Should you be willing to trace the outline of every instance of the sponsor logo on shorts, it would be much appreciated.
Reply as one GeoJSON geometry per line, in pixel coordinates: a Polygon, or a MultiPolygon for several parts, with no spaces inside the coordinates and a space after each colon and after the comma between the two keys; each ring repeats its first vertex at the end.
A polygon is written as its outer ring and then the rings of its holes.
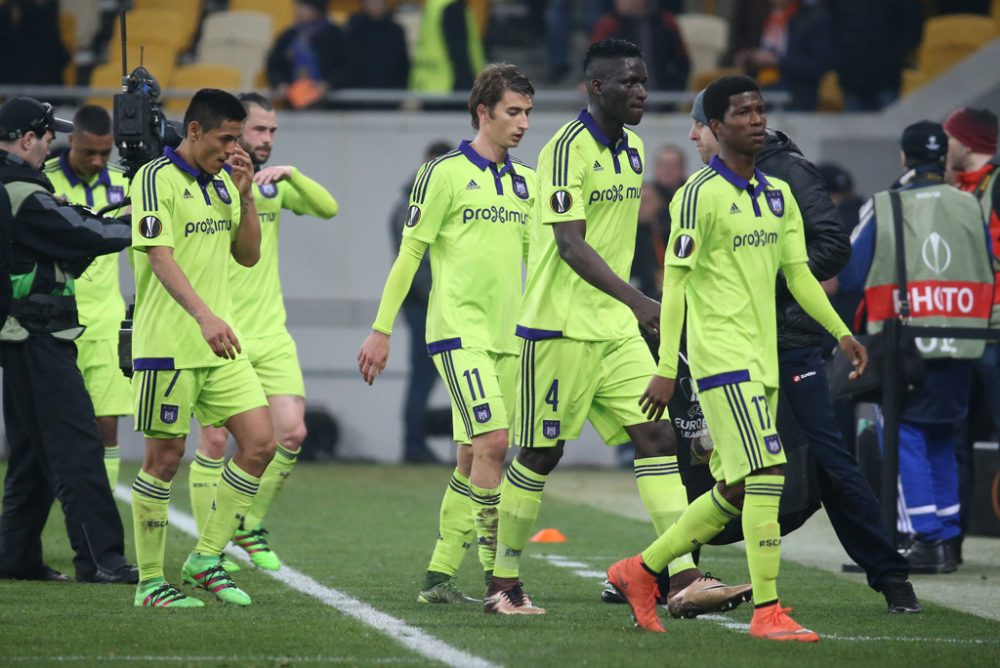
{"type": "Polygon", "coordinates": [[[773,435],[764,436],[764,441],[767,451],[771,454],[775,455],[781,452],[781,444],[779,436],[777,434],[773,435]]]}
{"type": "Polygon", "coordinates": [[[161,404],[160,419],[165,424],[172,424],[177,421],[179,414],[179,405],[161,404]]]}
{"type": "Polygon", "coordinates": [[[543,420],[543,429],[542,429],[544,437],[551,439],[557,438],[560,434],[560,420],[543,420]]]}
{"type": "Polygon", "coordinates": [[[489,422],[492,417],[492,415],[489,404],[481,404],[473,407],[473,413],[475,418],[478,423],[483,424],[489,422]]]}
{"type": "Polygon", "coordinates": [[[146,238],[151,239],[158,237],[162,231],[162,223],[157,217],[151,215],[143,217],[139,224],[139,231],[142,236],[146,238]]]}
{"type": "Polygon", "coordinates": [[[411,205],[408,210],[407,214],[407,218],[405,222],[405,227],[414,227],[420,222],[421,212],[417,205],[411,205]]]}
{"type": "Polygon", "coordinates": [[[818,373],[815,371],[809,371],[802,374],[797,374],[792,377],[793,383],[797,383],[808,378],[815,376],[818,373]]]}
{"type": "Polygon", "coordinates": [[[688,258],[693,254],[695,247],[695,243],[693,238],[684,234],[678,236],[675,242],[673,250],[675,256],[681,259],[688,258]]]}
{"type": "Polygon", "coordinates": [[[551,195],[550,202],[550,206],[553,211],[559,214],[563,214],[569,211],[572,206],[573,200],[571,194],[565,190],[558,190],[551,195]]]}

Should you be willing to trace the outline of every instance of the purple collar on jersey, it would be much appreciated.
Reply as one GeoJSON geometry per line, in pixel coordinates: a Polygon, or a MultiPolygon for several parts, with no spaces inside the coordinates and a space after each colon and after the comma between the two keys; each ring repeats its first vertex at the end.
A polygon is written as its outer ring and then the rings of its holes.
{"type": "MultiPolygon", "coordinates": [[[[749,192],[749,188],[750,182],[734,172],[720,159],[718,155],[714,155],[710,161],[709,166],[734,186],[741,190],[749,192]]],[[[753,197],[756,198],[763,191],[764,187],[771,185],[762,172],[755,167],[755,176],[757,184],[753,192],[753,197]]]]}
{"type": "Polygon", "coordinates": [[[467,158],[471,162],[481,170],[485,170],[490,167],[493,167],[498,176],[502,176],[509,171],[513,172],[513,165],[509,153],[506,155],[503,168],[497,171],[495,167],[495,163],[479,154],[471,145],[470,140],[462,140],[458,148],[467,158]]]}
{"type": "MultiPolygon", "coordinates": [[[[69,149],[67,149],[59,155],[59,164],[61,169],[71,186],[75,187],[83,182],[73,171],[68,161],[68,157],[69,149]]],[[[106,166],[99,174],[97,182],[107,187],[112,184],[106,166]]],[[[82,184],[89,190],[88,184],[82,184]]]]}
{"type": "MultiPolygon", "coordinates": [[[[180,169],[195,178],[201,184],[205,184],[211,181],[214,177],[214,175],[209,174],[196,167],[189,164],[171,147],[167,147],[164,151],[164,155],[180,169]]],[[[222,167],[226,172],[231,174],[231,169],[230,165],[226,164],[222,167]]]]}
{"type": "Polygon", "coordinates": [[[623,130],[621,135],[615,142],[606,136],[599,126],[597,122],[587,109],[582,109],[578,116],[578,119],[599,143],[609,148],[615,157],[623,150],[629,148],[628,144],[627,133],[623,130]]]}

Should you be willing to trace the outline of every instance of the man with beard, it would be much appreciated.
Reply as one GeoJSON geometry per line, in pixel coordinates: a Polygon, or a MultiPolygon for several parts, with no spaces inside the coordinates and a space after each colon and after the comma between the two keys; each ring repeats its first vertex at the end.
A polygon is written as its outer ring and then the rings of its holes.
{"type": "MultiPolygon", "coordinates": [[[[247,552],[256,567],[277,571],[281,564],[276,554],[270,549],[262,521],[295,464],[306,434],[304,384],[295,342],[288,331],[278,265],[278,239],[281,210],[329,220],[338,213],[338,203],[327,190],[292,166],[265,166],[270,157],[278,127],[274,108],[266,98],[256,93],[243,93],[239,98],[247,112],[240,144],[250,156],[255,170],[253,195],[261,228],[261,259],[254,267],[245,267],[232,260],[229,275],[234,320],[243,346],[266,394],[277,445],[274,458],[265,471],[253,505],[235,534],[234,543],[247,552]]],[[[189,487],[193,513],[200,533],[211,508],[222,472],[228,433],[223,427],[202,427],[197,453],[190,466],[189,487]]],[[[236,570],[235,565],[227,560],[226,570],[236,570]]]]}

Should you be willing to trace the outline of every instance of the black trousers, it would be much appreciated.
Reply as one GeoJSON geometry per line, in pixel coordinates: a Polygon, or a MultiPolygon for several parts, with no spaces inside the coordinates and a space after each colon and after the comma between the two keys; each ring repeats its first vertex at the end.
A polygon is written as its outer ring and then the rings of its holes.
{"type": "Polygon", "coordinates": [[[897,553],[882,520],[879,505],[853,454],[842,436],[833,408],[821,353],[818,347],[779,350],[780,384],[788,400],[788,404],[809,444],[810,452],[818,471],[821,501],[826,510],[836,535],[847,553],[866,573],[869,585],[877,589],[881,578],[890,573],[908,574],[909,566],[907,560],[897,553]]]}
{"type": "Polygon", "coordinates": [[[426,308],[404,304],[403,313],[410,330],[410,375],[407,386],[404,411],[404,460],[418,459],[426,455],[429,451],[427,443],[427,424],[428,402],[438,376],[434,363],[428,354],[425,342],[426,320],[427,312],[426,308]]]}
{"type": "Polygon", "coordinates": [[[0,518],[0,576],[30,578],[38,576],[44,567],[41,534],[54,499],[58,497],[63,509],[77,577],[88,580],[99,566],[112,571],[125,565],[123,527],[108,481],[103,460],[103,447],[97,428],[93,406],[76,363],[76,345],[46,336],[32,336],[22,343],[0,343],[0,361],[3,367],[3,401],[6,432],[10,453],[0,518]]]}

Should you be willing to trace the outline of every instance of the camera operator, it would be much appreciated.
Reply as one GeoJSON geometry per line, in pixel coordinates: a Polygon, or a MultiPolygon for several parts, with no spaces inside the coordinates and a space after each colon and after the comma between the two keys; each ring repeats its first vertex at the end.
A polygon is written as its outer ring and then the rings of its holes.
{"type": "Polygon", "coordinates": [[[53,187],[40,169],[56,132],[70,132],[73,124],[53,117],[51,106],[26,97],[17,97],[0,106],[0,179],[10,204],[0,211],[0,226],[11,230],[9,271],[14,295],[11,310],[0,333],[5,425],[10,451],[0,523],[0,578],[63,580],[68,579],[44,563],[40,536],[55,496],[61,501],[79,582],[136,583],[138,571],[125,560],[122,524],[104,471],[102,446],[92,405],[76,362],[77,354],[73,340],[84,331],[78,320],[73,279],[81,274],[97,255],[120,252],[130,244],[130,224],[97,216],[84,208],[67,205],[53,195],[53,187]]]}

